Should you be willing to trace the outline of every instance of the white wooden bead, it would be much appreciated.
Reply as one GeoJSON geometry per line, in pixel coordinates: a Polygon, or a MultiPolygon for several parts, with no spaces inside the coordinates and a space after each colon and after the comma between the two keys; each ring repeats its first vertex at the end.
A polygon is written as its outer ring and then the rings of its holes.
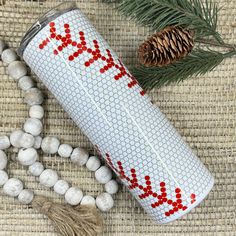
{"type": "Polygon", "coordinates": [[[1,57],[3,62],[7,64],[11,64],[10,63],[17,60],[18,58],[18,57],[15,51],[11,49],[7,48],[9,49],[5,49],[2,53],[1,57]]]}
{"type": "Polygon", "coordinates": [[[23,185],[22,181],[21,181],[18,179],[14,178],[10,178],[10,180],[9,178],[5,184],[4,183],[3,189],[4,193],[8,195],[9,196],[14,197],[18,196],[23,189],[23,185]]]}
{"type": "Polygon", "coordinates": [[[42,119],[44,115],[44,110],[42,106],[38,105],[34,105],[30,107],[29,112],[29,116],[32,118],[42,119]]]}
{"type": "Polygon", "coordinates": [[[58,153],[61,157],[66,158],[70,157],[71,154],[73,149],[70,145],[66,144],[62,144],[59,146],[58,153]]]}
{"type": "Polygon", "coordinates": [[[31,147],[32,148],[23,148],[19,150],[21,151],[19,151],[17,159],[22,165],[26,166],[33,165],[31,164],[35,163],[38,158],[38,154],[36,150],[35,149],[31,147]]]}
{"type": "Polygon", "coordinates": [[[1,38],[0,41],[0,55],[1,55],[3,51],[6,47],[6,45],[5,40],[4,42],[1,38]]]}
{"type": "Polygon", "coordinates": [[[10,76],[14,79],[18,80],[19,79],[27,74],[27,68],[23,62],[19,61],[14,61],[9,64],[7,70],[8,68],[8,72],[10,76]]]}
{"type": "Polygon", "coordinates": [[[24,133],[21,137],[20,142],[21,147],[24,148],[29,148],[33,146],[35,142],[35,140],[34,136],[28,133],[24,133]]]}
{"type": "Polygon", "coordinates": [[[44,169],[44,168],[43,164],[39,162],[37,162],[33,163],[33,164],[29,166],[29,173],[33,175],[34,176],[40,176],[44,169]]]}
{"type": "Polygon", "coordinates": [[[99,183],[105,184],[111,180],[112,178],[112,171],[106,166],[102,166],[97,170],[95,172],[95,177],[99,183]]]}
{"type": "Polygon", "coordinates": [[[30,76],[23,76],[23,77],[19,79],[18,84],[19,87],[23,90],[24,90],[24,91],[34,87],[35,86],[35,82],[33,80],[30,76]]]}
{"type": "Polygon", "coordinates": [[[10,135],[10,142],[12,145],[13,146],[17,148],[20,148],[21,147],[20,142],[21,136],[25,133],[21,130],[15,130],[17,131],[13,131],[10,135]]]}
{"type": "Polygon", "coordinates": [[[8,136],[0,136],[0,150],[2,150],[6,149],[10,147],[10,141],[8,136]]]}
{"type": "Polygon", "coordinates": [[[85,149],[81,148],[75,148],[72,153],[70,159],[71,157],[71,160],[72,162],[81,166],[84,166],[82,165],[86,164],[87,160],[88,160],[89,154],[85,149]]]}
{"type": "Polygon", "coordinates": [[[117,181],[113,180],[111,180],[105,184],[105,188],[106,192],[110,194],[114,194],[118,192],[118,185],[117,181]]]}
{"type": "Polygon", "coordinates": [[[89,195],[87,195],[83,197],[80,204],[83,205],[87,205],[96,206],[95,199],[95,198],[89,195]]]}
{"type": "Polygon", "coordinates": [[[95,156],[91,156],[91,158],[90,156],[86,164],[87,169],[91,171],[95,171],[101,166],[101,162],[99,158],[95,156]]]}
{"type": "Polygon", "coordinates": [[[109,211],[114,205],[114,201],[112,197],[109,193],[103,193],[98,196],[97,196],[96,200],[96,204],[99,209],[104,212],[109,211]]]}
{"type": "Polygon", "coordinates": [[[77,187],[70,187],[67,191],[65,195],[65,199],[67,203],[74,206],[74,205],[78,205],[81,201],[83,197],[83,192],[77,187]]]}
{"type": "Polygon", "coordinates": [[[4,153],[1,149],[0,151],[0,170],[2,170],[6,168],[7,164],[7,157],[5,153],[5,151],[4,153]]]}
{"type": "Polygon", "coordinates": [[[58,176],[57,172],[51,169],[45,169],[41,174],[39,178],[40,183],[44,186],[47,187],[53,187],[56,183],[58,180],[58,176]]]}
{"type": "Polygon", "coordinates": [[[54,186],[54,192],[58,193],[56,194],[64,195],[67,191],[69,189],[69,185],[67,181],[63,180],[58,180],[54,186]]]}
{"type": "Polygon", "coordinates": [[[41,148],[43,151],[44,152],[48,154],[53,154],[57,153],[60,143],[58,139],[54,137],[44,137],[42,141],[41,148]]]}
{"type": "Polygon", "coordinates": [[[20,203],[25,204],[26,204],[26,205],[31,203],[34,197],[34,194],[31,190],[27,189],[23,189],[18,196],[18,199],[20,203]]]}
{"type": "Polygon", "coordinates": [[[24,102],[28,104],[29,106],[38,105],[42,104],[44,99],[42,92],[37,88],[31,88],[27,90],[26,89],[25,95],[24,102]]]}
{"type": "Polygon", "coordinates": [[[25,132],[32,134],[34,136],[38,136],[42,131],[43,127],[42,123],[39,119],[33,118],[28,118],[24,124],[24,128],[25,132]]]}
{"type": "Polygon", "coordinates": [[[36,149],[39,149],[41,146],[42,141],[42,137],[41,136],[37,136],[36,135],[35,140],[33,147],[36,149]]]}
{"type": "Polygon", "coordinates": [[[4,170],[0,170],[0,186],[2,186],[6,183],[8,179],[8,175],[4,170]]]}

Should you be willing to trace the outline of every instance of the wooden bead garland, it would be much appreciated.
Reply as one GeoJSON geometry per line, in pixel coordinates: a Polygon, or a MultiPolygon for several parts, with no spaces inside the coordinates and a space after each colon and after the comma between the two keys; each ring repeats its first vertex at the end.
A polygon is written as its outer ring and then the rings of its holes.
{"type": "Polygon", "coordinates": [[[18,154],[17,159],[20,163],[21,165],[25,166],[29,166],[36,162],[36,161],[38,158],[38,154],[36,150],[37,149],[35,149],[31,147],[32,148],[24,148],[20,149],[19,153],[18,154]]]}
{"type": "Polygon", "coordinates": [[[65,195],[65,194],[69,188],[69,183],[67,181],[63,180],[58,180],[55,184],[53,188],[54,188],[54,192],[55,192],[60,195],[65,195]]]}
{"type": "Polygon", "coordinates": [[[71,187],[66,191],[65,196],[65,198],[66,202],[73,206],[74,206],[78,205],[81,201],[83,197],[83,192],[77,187],[71,187]]]}
{"type": "Polygon", "coordinates": [[[102,211],[106,212],[107,211],[111,208],[113,207],[114,203],[114,201],[111,195],[110,194],[105,192],[105,193],[100,194],[96,199],[96,204],[98,208],[102,211]]]}
{"type": "Polygon", "coordinates": [[[20,144],[21,136],[25,133],[21,130],[17,130],[13,131],[10,135],[10,142],[13,147],[20,148],[21,146],[20,144]]]}
{"type": "Polygon", "coordinates": [[[118,185],[117,181],[116,181],[112,179],[113,180],[111,180],[105,184],[105,188],[106,192],[110,194],[114,194],[117,193],[118,189],[118,185]]]}
{"type": "Polygon", "coordinates": [[[39,149],[41,146],[42,141],[42,137],[41,136],[37,136],[36,135],[35,140],[33,147],[36,149],[39,149]]]}
{"type": "Polygon", "coordinates": [[[4,170],[0,170],[0,186],[2,186],[6,183],[8,179],[8,175],[4,170]]]}
{"type": "Polygon", "coordinates": [[[68,158],[69,158],[73,150],[73,149],[70,145],[66,144],[61,144],[58,149],[58,153],[61,157],[68,158]]]}
{"type": "Polygon", "coordinates": [[[29,133],[23,133],[19,142],[19,143],[22,148],[28,148],[33,147],[34,143],[35,143],[35,139],[34,136],[29,133]]]}
{"type": "Polygon", "coordinates": [[[24,98],[25,104],[26,102],[29,106],[38,105],[42,104],[44,99],[43,96],[42,92],[37,88],[31,87],[33,88],[29,88],[31,89],[26,90],[25,95],[25,100],[24,98]]]}
{"type": "Polygon", "coordinates": [[[35,86],[35,82],[32,80],[30,76],[23,76],[23,77],[19,79],[18,84],[19,87],[24,91],[26,91],[31,88],[35,86]]]}
{"type": "Polygon", "coordinates": [[[12,62],[17,60],[18,58],[18,57],[15,51],[11,49],[7,49],[5,50],[4,50],[1,56],[3,63],[10,64],[12,62]]]}
{"type": "Polygon", "coordinates": [[[99,158],[95,156],[91,156],[91,158],[90,156],[86,164],[87,169],[91,171],[95,171],[101,166],[101,162],[99,158]]]}
{"type": "Polygon", "coordinates": [[[95,204],[95,200],[94,197],[90,196],[91,195],[87,195],[83,197],[80,204],[83,205],[90,205],[95,206],[96,202],[95,204]]]}
{"type": "Polygon", "coordinates": [[[40,176],[44,169],[44,165],[43,167],[42,163],[38,162],[34,162],[33,164],[29,166],[29,173],[32,175],[38,177],[36,176],[40,176]]]}
{"type": "Polygon", "coordinates": [[[59,177],[58,176],[57,172],[51,169],[46,169],[40,174],[39,178],[40,184],[41,184],[46,187],[50,188],[54,186],[58,180],[59,177]]]}
{"type": "Polygon", "coordinates": [[[7,70],[9,74],[13,79],[17,80],[26,75],[27,73],[27,69],[25,65],[20,61],[14,61],[10,63],[7,69],[7,70]]]}
{"type": "MultiPolygon", "coordinates": [[[[41,119],[44,117],[44,110],[41,105],[43,101],[43,97],[42,93],[38,88],[34,87],[35,84],[31,78],[25,73],[26,69],[25,65],[21,61],[17,61],[17,56],[14,61],[7,60],[3,61],[8,64],[9,75],[15,79],[19,79],[19,87],[26,91],[25,94],[25,102],[30,106],[29,113],[30,118],[27,119],[23,127],[24,131],[20,130],[13,131],[10,136],[10,140],[7,136],[0,136],[0,149],[8,148],[10,143],[13,147],[20,148],[17,158],[20,164],[30,167],[28,173],[29,173],[35,176],[39,176],[39,180],[41,184],[47,187],[52,187],[59,195],[67,195],[67,202],[72,202],[72,206],[77,202],[79,203],[82,199],[72,200],[68,200],[71,191],[79,191],[76,186],[68,188],[66,180],[58,180],[58,175],[56,171],[49,169],[45,169],[41,162],[37,162],[38,156],[37,149],[41,148],[46,154],[54,154],[58,153],[60,157],[69,158],[74,163],[80,166],[86,165],[89,170],[95,172],[95,177],[99,183],[106,184],[105,190],[108,190],[106,194],[115,194],[118,190],[116,180],[111,181],[112,177],[112,172],[107,166],[101,166],[100,160],[95,156],[90,157],[87,151],[78,147],[73,149],[69,144],[60,144],[60,141],[54,137],[45,137],[43,139],[40,135],[42,131],[43,127],[41,119]]],[[[10,54],[15,54],[9,49],[5,49],[9,51],[4,53],[3,49],[3,55],[10,54]]],[[[82,201],[84,202],[92,202],[91,198],[85,196],[87,200],[82,201]]],[[[104,210],[100,203],[97,207],[104,210]]],[[[108,211],[111,208],[105,207],[108,211]]]]}
{"type": "Polygon", "coordinates": [[[88,160],[89,156],[88,152],[85,150],[81,148],[75,148],[72,153],[70,157],[71,161],[76,164],[80,166],[81,166],[85,165],[88,160]]]}
{"type": "Polygon", "coordinates": [[[97,180],[99,182],[103,184],[105,184],[109,182],[112,178],[112,171],[106,166],[102,166],[97,170],[95,172],[95,177],[97,180]]]}
{"type": "Polygon", "coordinates": [[[44,153],[51,154],[56,154],[58,150],[60,143],[58,139],[54,137],[47,137],[43,138],[41,145],[41,149],[42,149],[44,153]]]}
{"type": "Polygon", "coordinates": [[[24,126],[24,131],[33,135],[33,136],[37,136],[41,133],[43,128],[42,123],[39,119],[33,118],[28,118],[25,123],[24,126]]]}
{"type": "MultiPolygon", "coordinates": [[[[25,189],[23,183],[20,179],[14,178],[10,178],[5,170],[0,170],[0,186],[3,186],[3,192],[7,195],[11,197],[17,197],[18,201],[22,204],[27,205],[31,205],[33,209],[37,210],[41,213],[45,214],[48,218],[52,220],[56,229],[61,235],[65,236],[72,235],[69,233],[73,232],[73,235],[81,235],[81,232],[87,232],[86,235],[91,236],[101,232],[102,226],[102,220],[100,216],[95,209],[94,205],[87,204],[84,206],[73,208],[71,206],[54,203],[48,200],[47,198],[35,195],[33,191],[29,189],[25,189]],[[79,221],[80,226],[76,225],[79,221]]],[[[4,160],[5,164],[5,158],[6,154],[0,156],[0,160],[4,160]]],[[[76,197],[70,196],[70,199],[76,199],[76,197]]],[[[73,194],[78,192],[71,191],[72,195],[73,194]]],[[[4,163],[4,169],[6,166],[4,163]]],[[[81,198],[81,192],[79,196],[81,198]]]]}
{"type": "Polygon", "coordinates": [[[0,139],[0,150],[3,150],[9,148],[11,144],[10,145],[10,141],[8,137],[9,136],[1,136],[0,139]]]}
{"type": "Polygon", "coordinates": [[[32,202],[34,197],[34,193],[30,190],[26,189],[23,189],[18,196],[18,199],[20,203],[25,204],[26,204],[26,205],[31,203],[32,202]]]}
{"type": "MultiPolygon", "coordinates": [[[[25,122],[23,126],[23,130],[17,130],[12,132],[9,137],[5,135],[0,137],[0,186],[3,186],[4,193],[12,197],[17,197],[20,203],[25,204],[31,204],[41,212],[46,200],[43,198],[37,198],[34,203],[34,193],[30,190],[23,188],[23,182],[16,178],[9,178],[5,170],[7,163],[7,158],[5,152],[1,151],[7,149],[12,145],[14,149],[13,151],[17,153],[17,161],[24,166],[28,166],[28,173],[38,178],[40,183],[44,186],[49,188],[53,188],[54,192],[64,197],[66,202],[72,206],[76,206],[76,209],[84,212],[81,207],[84,206],[84,210],[87,206],[96,207],[102,211],[108,211],[113,207],[114,201],[111,195],[117,193],[118,189],[118,185],[116,181],[112,179],[112,172],[107,166],[102,166],[99,158],[95,156],[89,157],[89,153],[85,150],[79,147],[73,148],[68,144],[60,144],[60,141],[54,137],[46,137],[42,138],[40,135],[43,129],[42,119],[44,115],[44,110],[41,105],[44,99],[42,92],[36,87],[34,82],[31,77],[27,75],[27,68],[23,62],[19,61],[15,52],[11,49],[7,49],[4,41],[0,39],[0,54],[4,63],[8,65],[8,72],[11,77],[18,81],[18,85],[25,93],[25,103],[29,105],[29,117],[25,122]],[[73,163],[80,166],[84,165],[91,171],[95,172],[95,177],[99,183],[105,184],[105,192],[100,194],[96,199],[88,195],[84,195],[81,189],[75,186],[71,186],[67,181],[60,179],[58,173],[54,170],[45,168],[42,163],[38,161],[38,154],[37,149],[41,149],[45,154],[58,154],[60,157],[69,159],[73,163]]],[[[49,203],[54,206],[54,211],[60,214],[75,211],[70,207],[69,211],[57,204],[49,203]],[[60,207],[62,209],[57,211],[60,207]]],[[[95,227],[91,232],[99,232],[101,223],[99,217],[94,217],[97,219],[88,225],[95,227]]],[[[58,230],[64,235],[68,235],[60,227],[61,221],[56,223],[58,230]]],[[[58,218],[52,219],[53,211],[48,212],[44,212],[48,217],[54,221],[58,218]]],[[[96,212],[87,209],[90,213],[96,215],[96,212]]]]}
{"type": "Polygon", "coordinates": [[[38,105],[34,105],[30,107],[29,111],[29,115],[31,118],[42,119],[44,115],[44,110],[42,106],[38,105]]]}
{"type": "Polygon", "coordinates": [[[13,178],[11,178],[7,180],[3,187],[3,189],[4,193],[10,196],[11,197],[17,197],[23,189],[23,185],[22,181],[18,180],[20,179],[13,178]]]}
{"type": "Polygon", "coordinates": [[[7,164],[7,157],[5,153],[1,150],[0,151],[0,170],[6,169],[5,168],[7,164]]]}

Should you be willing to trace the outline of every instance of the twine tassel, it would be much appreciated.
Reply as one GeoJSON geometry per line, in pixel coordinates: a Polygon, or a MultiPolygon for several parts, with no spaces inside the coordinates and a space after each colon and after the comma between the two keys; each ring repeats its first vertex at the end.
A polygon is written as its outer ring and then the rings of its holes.
{"type": "Polygon", "coordinates": [[[47,216],[53,223],[56,229],[61,235],[66,236],[92,236],[96,235],[102,231],[102,218],[97,211],[95,207],[91,206],[80,205],[74,208],[69,205],[56,203],[51,202],[48,198],[40,196],[35,196],[35,197],[32,203],[32,207],[41,213],[47,216]]]}

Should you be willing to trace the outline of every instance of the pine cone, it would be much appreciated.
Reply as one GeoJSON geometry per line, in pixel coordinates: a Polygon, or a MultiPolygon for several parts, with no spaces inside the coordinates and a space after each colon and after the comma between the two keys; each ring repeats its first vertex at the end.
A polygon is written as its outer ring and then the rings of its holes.
{"type": "Polygon", "coordinates": [[[148,67],[155,67],[153,66],[160,67],[165,66],[173,63],[185,57],[192,49],[194,45],[193,32],[182,28],[178,26],[169,26],[161,31],[154,34],[143,43],[140,46],[138,51],[140,63],[148,67]]]}

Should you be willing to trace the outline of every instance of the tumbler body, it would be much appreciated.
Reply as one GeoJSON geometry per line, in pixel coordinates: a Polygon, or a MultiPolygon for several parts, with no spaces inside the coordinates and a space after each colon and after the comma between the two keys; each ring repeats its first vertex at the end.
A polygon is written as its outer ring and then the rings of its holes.
{"type": "Polygon", "coordinates": [[[166,223],[178,218],[189,211],[204,199],[213,186],[213,178],[209,172],[188,146],[159,109],[153,105],[135,79],[117,56],[80,10],[75,8],[56,15],[48,23],[43,26],[38,23],[40,29],[28,43],[23,50],[23,58],[29,66],[54,95],[84,133],[98,149],[109,165],[121,179],[142,206],[152,217],[157,223],[166,223]]]}

